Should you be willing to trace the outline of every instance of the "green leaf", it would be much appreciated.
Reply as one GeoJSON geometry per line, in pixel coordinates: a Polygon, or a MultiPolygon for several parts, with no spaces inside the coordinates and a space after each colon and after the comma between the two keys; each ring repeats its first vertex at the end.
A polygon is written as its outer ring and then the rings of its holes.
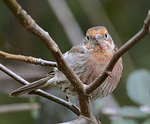
{"type": "Polygon", "coordinates": [[[138,107],[132,106],[125,106],[127,107],[123,107],[119,110],[118,114],[124,117],[138,118],[143,118],[148,116],[148,114],[144,112],[141,111],[138,107]]]}
{"type": "Polygon", "coordinates": [[[140,70],[135,71],[130,74],[127,80],[127,93],[130,99],[136,103],[141,105],[145,104],[149,104],[150,106],[150,72],[148,70],[144,69],[140,69],[140,70]]]}
{"type": "Polygon", "coordinates": [[[32,110],[31,113],[30,113],[32,118],[37,119],[38,115],[39,115],[39,111],[37,110],[32,110]]]}
{"type": "Polygon", "coordinates": [[[142,124],[150,124],[150,119],[148,119],[142,124]]]}
{"type": "Polygon", "coordinates": [[[110,124],[138,124],[135,120],[131,119],[122,119],[114,121],[110,124]]]}

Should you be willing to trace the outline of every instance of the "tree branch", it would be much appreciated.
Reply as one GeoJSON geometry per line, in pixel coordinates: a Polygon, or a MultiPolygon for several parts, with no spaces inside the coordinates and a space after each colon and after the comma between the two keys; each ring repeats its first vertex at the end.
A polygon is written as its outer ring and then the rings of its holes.
{"type": "Polygon", "coordinates": [[[37,103],[32,103],[34,104],[28,103],[20,103],[18,104],[12,104],[4,105],[0,105],[0,114],[13,112],[24,111],[31,110],[29,111],[33,110],[36,110],[40,108],[40,105],[37,103]]]}
{"type": "Polygon", "coordinates": [[[0,63],[0,70],[4,72],[11,77],[23,85],[25,85],[29,84],[29,82],[22,78],[18,75],[13,72],[0,63]]]}
{"type": "MultiPolygon", "coordinates": [[[[46,92],[42,90],[38,89],[36,90],[35,90],[34,94],[41,96],[57,103],[66,107],[75,113],[75,114],[80,115],[80,109],[72,103],[64,100],[60,98],[46,92]]],[[[0,70],[1,70],[14,79],[24,85],[26,85],[30,83],[24,79],[13,72],[4,66],[0,63],[0,70]]]]}
{"type": "Polygon", "coordinates": [[[49,32],[44,31],[41,27],[37,25],[35,21],[32,19],[30,15],[28,15],[26,11],[22,9],[22,7],[18,4],[16,0],[4,0],[2,1],[6,4],[13,14],[23,27],[24,27],[30,32],[34,34],[41,39],[41,40],[52,54],[56,61],[58,65],[58,67],[65,75],[75,88],[75,89],[80,95],[83,94],[84,88],[84,86],[80,79],[78,77],[69,66],[65,60],[64,59],[63,55],[58,47],[58,46],[50,36],[48,33],[49,32]]]}
{"type": "Polygon", "coordinates": [[[77,75],[75,73],[69,66],[65,60],[62,53],[61,52],[57,45],[47,32],[45,31],[39,26],[36,23],[31,17],[32,16],[28,15],[26,11],[22,9],[22,7],[18,4],[16,0],[3,0],[3,1],[7,6],[16,18],[20,23],[23,26],[30,32],[34,34],[41,39],[41,40],[52,54],[56,61],[58,66],[58,69],[61,70],[74,87],[78,95],[79,102],[81,111],[81,114],[84,116],[89,117],[94,114],[91,114],[92,111],[91,110],[87,111],[85,111],[88,107],[90,103],[89,104],[88,96],[87,99],[84,92],[85,86],[81,81],[77,75]]]}
{"type": "MultiPolygon", "coordinates": [[[[91,121],[87,118],[80,116],[78,116],[80,117],[75,120],[69,121],[70,122],[58,123],[59,124],[91,124],[91,121]]],[[[101,124],[100,122],[99,124],[101,124]]]]}
{"type": "Polygon", "coordinates": [[[53,55],[57,63],[59,70],[61,70],[71,83],[74,87],[78,95],[79,102],[81,110],[81,115],[85,116],[89,118],[94,122],[99,123],[94,116],[91,109],[90,103],[90,99],[85,93],[89,94],[94,91],[97,87],[99,87],[108,76],[108,73],[105,73],[111,71],[116,63],[120,57],[124,54],[132,47],[138,42],[147,34],[148,34],[150,22],[150,10],[148,16],[145,21],[144,25],[141,31],[131,39],[122,47],[115,53],[110,62],[103,73],[92,83],[89,85],[85,87],[85,86],[78,77],[69,66],[65,60],[62,53],[61,52],[57,45],[50,36],[49,34],[36,24],[34,20],[28,15],[26,11],[22,9],[20,5],[14,0],[3,0],[4,2],[8,7],[14,15],[19,22],[30,32],[34,34],[41,39],[41,40],[53,55]]]}
{"type": "Polygon", "coordinates": [[[6,59],[10,59],[15,60],[22,61],[32,64],[40,65],[44,66],[48,66],[57,67],[57,63],[55,62],[44,60],[40,58],[37,58],[30,56],[17,55],[8,53],[1,51],[0,50],[0,55],[6,58],[6,59]]]}
{"type": "Polygon", "coordinates": [[[103,72],[93,83],[89,84],[86,88],[86,93],[89,94],[91,93],[104,82],[107,77],[109,76],[107,72],[111,72],[116,63],[119,59],[122,56],[129,50],[137,43],[149,33],[150,29],[150,9],[148,13],[148,14],[144,22],[144,24],[141,30],[134,36],[123,45],[120,49],[115,52],[111,60],[104,71],[103,72]]]}
{"type": "Polygon", "coordinates": [[[38,95],[48,99],[57,103],[64,106],[65,107],[69,109],[77,115],[79,116],[80,114],[80,109],[74,104],[69,101],[66,101],[60,98],[46,92],[40,89],[38,89],[33,93],[36,95],[38,95]]]}

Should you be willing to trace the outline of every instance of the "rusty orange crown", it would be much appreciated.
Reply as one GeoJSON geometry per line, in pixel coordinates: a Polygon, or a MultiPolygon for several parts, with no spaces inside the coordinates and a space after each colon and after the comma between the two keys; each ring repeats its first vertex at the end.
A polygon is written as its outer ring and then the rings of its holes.
{"type": "Polygon", "coordinates": [[[98,34],[102,35],[109,32],[107,30],[104,26],[96,26],[98,27],[93,27],[87,30],[86,36],[87,35],[88,36],[92,36],[96,34],[98,34]]]}

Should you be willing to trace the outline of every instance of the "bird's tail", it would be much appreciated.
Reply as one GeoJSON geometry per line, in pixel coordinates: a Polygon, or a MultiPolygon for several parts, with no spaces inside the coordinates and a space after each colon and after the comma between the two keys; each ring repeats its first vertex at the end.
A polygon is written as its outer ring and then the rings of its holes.
{"type": "Polygon", "coordinates": [[[45,83],[46,85],[47,80],[51,79],[49,77],[45,77],[41,79],[33,82],[29,84],[23,86],[17,89],[10,93],[10,96],[13,97],[17,97],[23,94],[28,93],[35,90],[43,87],[44,85],[45,83]]]}

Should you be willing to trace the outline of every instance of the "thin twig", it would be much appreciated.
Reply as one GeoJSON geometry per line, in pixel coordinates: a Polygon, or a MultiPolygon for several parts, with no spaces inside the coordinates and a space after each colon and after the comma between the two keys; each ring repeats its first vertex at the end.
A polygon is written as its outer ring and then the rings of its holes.
{"type": "MultiPolygon", "coordinates": [[[[78,77],[72,70],[64,59],[64,58],[60,50],[57,45],[49,35],[48,32],[45,31],[35,23],[35,21],[27,14],[25,10],[23,10],[19,4],[14,0],[3,0],[20,23],[21,24],[30,32],[34,34],[41,39],[41,40],[51,52],[55,59],[58,65],[58,67],[65,75],[74,87],[78,95],[81,111],[82,116],[91,117],[89,118],[93,117],[91,110],[89,99],[89,97],[86,97],[84,91],[89,94],[102,84],[102,83],[108,76],[106,72],[111,71],[113,68],[118,59],[134,45],[139,41],[148,33],[149,29],[149,22],[150,18],[149,16],[147,20],[146,18],[145,24],[143,30],[136,35],[137,38],[132,38],[130,42],[126,44],[125,45],[125,46],[118,50],[119,51],[115,53],[112,59],[108,65],[105,70],[99,78],[94,81],[95,82],[90,85],[88,85],[85,89],[85,86],[78,77]]],[[[94,120],[94,122],[98,122],[96,121],[94,120]]]]}
{"type": "MultiPolygon", "coordinates": [[[[28,15],[26,11],[22,9],[22,7],[18,4],[16,0],[3,0],[3,1],[7,6],[13,14],[23,27],[27,29],[30,32],[34,34],[41,39],[41,40],[52,54],[56,61],[58,66],[58,69],[61,70],[74,87],[76,92],[77,92],[80,106],[82,116],[90,117],[92,115],[95,116],[92,114],[91,114],[92,112],[91,110],[87,111],[84,111],[89,107],[90,101],[86,97],[84,92],[85,86],[81,81],[74,71],[70,68],[68,64],[65,60],[62,53],[61,52],[58,46],[55,42],[50,36],[48,32],[45,31],[38,25],[36,23],[31,17],[32,16],[28,15]]],[[[91,109],[90,107],[89,109],[91,109]]]]}
{"type": "MultiPolygon", "coordinates": [[[[46,92],[42,90],[38,89],[33,93],[40,96],[41,96],[57,103],[62,105],[66,107],[75,113],[75,114],[80,115],[80,109],[72,103],[64,100],[60,98],[46,92]]],[[[30,83],[24,79],[13,72],[4,66],[0,63],[0,70],[1,70],[17,81],[24,85],[26,85],[30,83]]]]}
{"type": "Polygon", "coordinates": [[[107,77],[109,76],[107,72],[111,72],[116,63],[119,59],[122,56],[136,44],[149,33],[150,23],[150,9],[148,13],[148,14],[144,22],[144,24],[141,30],[134,36],[123,45],[120,49],[115,52],[111,60],[104,71],[103,72],[95,81],[86,87],[86,93],[89,94],[91,93],[104,82],[107,77]]]}
{"type": "Polygon", "coordinates": [[[76,45],[77,44],[83,39],[84,35],[79,25],[71,11],[68,5],[67,6],[67,1],[63,0],[47,0],[48,3],[51,8],[55,14],[55,15],[58,19],[62,26],[68,38],[72,45],[76,45]],[[73,30],[72,28],[73,26],[73,30]]]}
{"type": "Polygon", "coordinates": [[[24,27],[30,32],[34,34],[41,39],[41,40],[52,54],[56,61],[58,65],[58,67],[65,75],[72,84],[77,92],[78,93],[81,95],[82,93],[83,95],[84,87],[84,86],[80,79],[78,77],[69,66],[65,60],[62,53],[61,52],[58,46],[55,42],[50,36],[48,32],[45,31],[38,25],[36,23],[31,17],[32,16],[28,15],[26,11],[22,9],[22,7],[18,4],[16,0],[4,0],[2,1],[6,4],[13,14],[23,27],[24,27]]]}
{"type": "MultiPolygon", "coordinates": [[[[76,119],[71,121],[60,123],[57,124],[93,124],[90,120],[89,118],[84,117],[80,116],[82,117],[78,116],[80,117],[76,119]]],[[[99,124],[101,124],[100,122],[99,124]]]]}
{"type": "Polygon", "coordinates": [[[14,79],[23,85],[25,85],[29,84],[29,82],[22,78],[18,75],[13,72],[0,63],[0,70],[1,70],[14,79]]]}
{"type": "Polygon", "coordinates": [[[55,62],[44,60],[40,58],[37,58],[30,56],[17,55],[8,53],[1,51],[0,50],[0,55],[6,58],[6,59],[10,59],[15,60],[22,61],[32,64],[40,65],[44,66],[48,66],[57,67],[57,63],[55,62]]]}
{"type": "Polygon", "coordinates": [[[33,104],[29,103],[20,103],[18,104],[14,104],[0,105],[0,114],[8,113],[13,112],[26,111],[28,111],[31,110],[29,111],[34,110],[38,110],[40,107],[39,103],[31,103],[33,104]]]}
{"type": "MultiPolygon", "coordinates": [[[[106,115],[113,116],[120,116],[120,110],[121,112],[122,108],[121,109],[117,109],[108,107],[104,107],[100,109],[100,112],[106,115]]],[[[140,110],[139,111],[143,112],[148,115],[150,114],[150,106],[147,105],[143,105],[136,108],[140,110]]],[[[127,114],[129,115],[122,115],[122,117],[129,117],[130,119],[131,115],[132,114],[127,114]]],[[[132,118],[136,118],[136,115],[135,117],[133,113],[132,118]]]]}
{"type": "Polygon", "coordinates": [[[69,101],[66,101],[57,97],[42,90],[39,89],[37,90],[33,93],[40,96],[44,96],[43,97],[53,101],[64,106],[68,108],[72,111],[77,115],[79,116],[80,114],[80,109],[74,104],[69,101]]]}

